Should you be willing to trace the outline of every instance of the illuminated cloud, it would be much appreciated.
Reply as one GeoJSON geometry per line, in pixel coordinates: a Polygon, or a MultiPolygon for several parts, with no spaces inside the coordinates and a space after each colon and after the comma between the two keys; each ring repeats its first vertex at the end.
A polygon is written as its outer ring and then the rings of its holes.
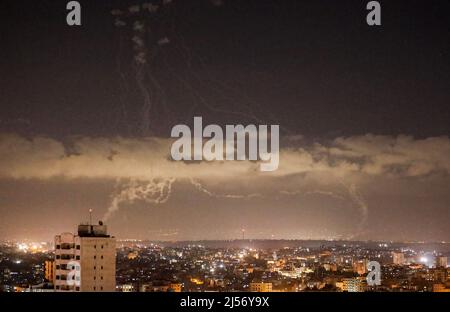
{"type": "MultiPolygon", "coordinates": [[[[0,138],[0,178],[19,180],[83,179],[115,182],[116,186],[103,216],[103,220],[108,220],[120,210],[137,204],[146,206],[172,205],[172,197],[188,197],[193,192],[200,198],[212,200],[216,203],[233,201],[233,205],[247,205],[270,201],[281,207],[287,203],[328,202],[327,209],[342,207],[351,218],[354,228],[349,237],[353,238],[365,235],[372,211],[379,209],[379,204],[373,201],[373,191],[380,192],[392,191],[398,196],[402,196],[402,190],[408,190],[408,196],[414,197],[414,193],[408,186],[413,181],[436,181],[438,187],[430,192],[440,193],[440,185],[447,185],[450,168],[450,140],[446,137],[419,139],[407,136],[382,136],[368,135],[337,138],[326,142],[308,143],[302,136],[282,138],[279,169],[271,172],[260,172],[258,162],[244,161],[197,161],[193,162],[173,161],[170,156],[171,139],[151,137],[145,138],[126,138],[120,137],[108,138],[74,137],[61,141],[46,137],[25,137],[14,134],[2,134],[0,138]],[[391,185],[387,190],[383,184],[391,185]]],[[[301,204],[299,212],[308,207],[301,204]]]]}
{"type": "MultiPolygon", "coordinates": [[[[397,177],[418,177],[433,174],[448,174],[450,170],[450,141],[448,137],[435,137],[423,139],[415,139],[409,136],[381,136],[369,135],[337,138],[327,144],[318,143],[301,146],[281,146],[279,169],[273,172],[259,172],[257,163],[248,161],[179,162],[171,160],[170,152],[171,139],[157,138],[92,138],[86,137],[72,138],[65,143],[46,137],[37,137],[27,138],[13,134],[2,134],[0,138],[0,176],[5,178],[24,179],[30,178],[45,179],[54,177],[83,178],[137,179],[148,180],[167,177],[193,179],[224,179],[272,177],[280,177],[301,174],[324,174],[341,178],[357,175],[397,177]]],[[[301,141],[297,140],[295,144],[300,145],[301,141]]]]}

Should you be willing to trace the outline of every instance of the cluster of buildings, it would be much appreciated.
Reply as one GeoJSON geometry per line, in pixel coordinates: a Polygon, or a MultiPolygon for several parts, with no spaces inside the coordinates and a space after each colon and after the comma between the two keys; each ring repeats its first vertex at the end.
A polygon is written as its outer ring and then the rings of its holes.
{"type": "MultiPolygon", "coordinates": [[[[0,248],[0,291],[20,291],[127,292],[179,292],[206,291],[285,292],[318,291],[358,292],[371,291],[405,291],[450,292],[450,270],[445,252],[435,251],[425,251],[420,248],[400,247],[384,243],[374,245],[357,242],[338,242],[310,247],[290,244],[286,247],[275,247],[270,243],[268,247],[212,246],[191,243],[178,246],[141,241],[118,241],[108,234],[106,225],[101,222],[95,225],[89,223],[79,225],[77,233],[63,233],[56,236],[52,248],[36,248],[32,250],[21,245],[4,243],[0,248]],[[367,284],[369,261],[379,262],[381,269],[381,282],[377,285],[367,284]]],[[[251,241],[239,240],[239,244],[253,245],[251,241]]]]}
{"type": "Polygon", "coordinates": [[[107,234],[107,227],[100,221],[98,225],[86,224],[79,224],[77,234],[69,233],[64,233],[55,236],[53,248],[48,250],[32,250],[25,248],[23,243],[16,246],[5,243],[0,250],[0,266],[4,274],[0,277],[1,291],[30,291],[34,292],[61,291],[88,292],[111,292],[116,290],[116,239],[107,234]]]}
{"type": "Polygon", "coordinates": [[[47,277],[53,280],[55,291],[87,291],[91,292],[102,291],[110,292],[115,291],[116,251],[116,239],[107,234],[107,227],[101,222],[97,225],[79,225],[77,235],[70,233],[64,233],[55,237],[55,250],[53,263],[47,266],[54,265],[54,270],[53,277],[47,277]]]}

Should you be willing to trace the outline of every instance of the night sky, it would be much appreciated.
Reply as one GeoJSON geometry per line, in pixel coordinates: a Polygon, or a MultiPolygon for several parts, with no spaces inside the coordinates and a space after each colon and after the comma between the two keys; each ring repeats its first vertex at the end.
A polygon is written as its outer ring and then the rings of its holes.
{"type": "Polygon", "coordinates": [[[263,0],[81,1],[83,25],[70,27],[66,23],[66,0],[21,1],[3,0],[0,6],[0,97],[0,239],[49,239],[63,231],[73,231],[77,222],[88,220],[88,210],[92,208],[96,219],[106,219],[112,234],[120,238],[145,238],[158,240],[223,239],[239,238],[244,227],[248,238],[355,239],[450,241],[450,138],[450,1],[382,1],[382,27],[366,25],[366,1],[267,1],[263,0]],[[170,161],[170,129],[178,123],[192,125],[194,116],[202,116],[205,124],[279,124],[281,131],[280,168],[270,174],[256,171],[252,162],[216,162],[182,163],[170,161]]]}

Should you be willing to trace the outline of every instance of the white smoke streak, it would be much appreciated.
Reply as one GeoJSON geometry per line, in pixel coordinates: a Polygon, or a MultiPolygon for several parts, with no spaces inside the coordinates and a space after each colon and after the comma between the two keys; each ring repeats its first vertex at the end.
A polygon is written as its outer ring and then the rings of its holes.
{"type": "Polygon", "coordinates": [[[240,199],[249,199],[257,197],[262,197],[262,195],[258,193],[254,193],[246,195],[240,194],[219,194],[212,192],[207,189],[199,182],[191,178],[190,181],[192,185],[194,185],[197,190],[211,197],[218,198],[240,199]]]}
{"type": "Polygon", "coordinates": [[[354,183],[350,184],[349,186],[342,182],[340,183],[345,186],[348,191],[348,193],[353,202],[356,204],[360,212],[361,216],[361,218],[358,224],[356,233],[350,237],[353,238],[362,233],[367,224],[369,209],[368,204],[361,193],[359,191],[354,183]]]}
{"type": "Polygon", "coordinates": [[[346,200],[346,198],[345,197],[341,195],[330,191],[319,190],[305,191],[307,192],[301,191],[289,191],[283,190],[279,192],[281,193],[280,194],[291,196],[299,195],[303,196],[314,195],[319,195],[328,196],[337,199],[342,200],[346,200]]]}
{"type": "MultiPolygon", "coordinates": [[[[155,131],[154,124],[158,121],[158,109],[166,110],[164,94],[159,99],[158,92],[165,93],[154,72],[153,61],[162,46],[172,43],[172,39],[166,36],[167,30],[162,33],[160,29],[164,29],[164,24],[171,21],[165,14],[169,11],[163,9],[174,1],[170,0],[163,0],[161,6],[150,3],[134,4],[123,10],[115,9],[110,12],[115,18],[115,25],[120,28],[130,23],[133,34],[131,39],[133,50],[134,67],[136,82],[143,99],[143,104],[141,114],[141,133],[147,136],[155,131]],[[162,18],[153,18],[157,16],[162,18]]],[[[173,71],[167,61],[163,62],[167,69],[191,94],[199,102],[192,105],[188,115],[189,119],[199,103],[212,112],[229,114],[251,119],[264,124],[260,116],[254,112],[254,108],[242,102],[241,91],[238,92],[240,105],[245,110],[239,111],[232,109],[218,107],[208,101],[201,91],[205,88],[214,92],[228,101],[234,100],[230,98],[230,92],[222,90],[223,86],[217,85],[206,85],[207,81],[203,79],[190,68],[191,59],[194,53],[186,44],[180,32],[172,33],[176,42],[172,46],[187,57],[186,64],[189,69],[190,77],[184,77],[178,73],[178,69],[173,71]],[[204,86],[198,87],[199,83],[204,86]]],[[[225,3],[221,0],[210,0],[213,5],[219,7],[225,3]]],[[[196,60],[203,64],[201,57],[197,55],[196,60]]],[[[219,80],[221,85],[224,83],[219,80]]]]}
{"type": "Polygon", "coordinates": [[[125,202],[128,203],[132,203],[138,200],[157,205],[165,203],[169,200],[172,192],[172,185],[176,179],[174,178],[161,178],[159,179],[153,179],[149,181],[130,180],[127,184],[122,185],[121,189],[114,194],[112,202],[103,218],[106,221],[116,212],[120,209],[120,205],[125,202]]]}
{"type": "Polygon", "coordinates": [[[346,189],[349,197],[329,191],[318,190],[306,191],[288,191],[284,190],[280,191],[280,194],[291,196],[297,196],[320,195],[327,196],[331,197],[335,199],[344,200],[349,200],[357,206],[361,215],[361,218],[357,225],[357,231],[349,238],[354,238],[359,235],[363,232],[368,220],[369,208],[368,204],[361,193],[359,191],[354,183],[348,185],[341,181],[340,180],[340,184],[346,189]]]}
{"type": "Polygon", "coordinates": [[[144,10],[148,10],[148,12],[153,13],[157,11],[159,7],[158,5],[155,5],[151,3],[145,3],[141,5],[144,10]]]}
{"type": "Polygon", "coordinates": [[[140,11],[140,6],[138,5],[133,5],[129,7],[129,12],[132,13],[136,13],[140,11]]]}

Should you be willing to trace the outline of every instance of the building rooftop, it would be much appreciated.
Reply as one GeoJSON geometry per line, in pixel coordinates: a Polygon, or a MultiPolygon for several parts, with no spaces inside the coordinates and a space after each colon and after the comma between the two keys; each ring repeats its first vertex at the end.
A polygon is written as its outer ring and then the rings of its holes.
{"type": "Polygon", "coordinates": [[[102,223],[104,222],[100,221],[98,225],[84,224],[82,224],[78,225],[78,235],[81,237],[109,237],[111,236],[107,234],[107,226],[102,223]]]}

